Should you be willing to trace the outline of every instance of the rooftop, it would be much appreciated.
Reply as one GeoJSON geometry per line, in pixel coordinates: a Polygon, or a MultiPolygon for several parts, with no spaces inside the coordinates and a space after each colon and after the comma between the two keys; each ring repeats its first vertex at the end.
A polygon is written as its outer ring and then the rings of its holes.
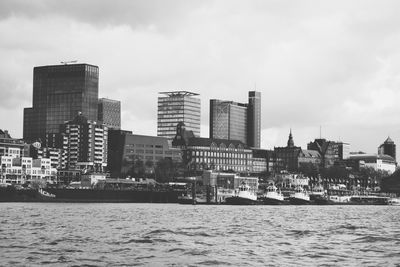
{"type": "Polygon", "coordinates": [[[173,91],[169,92],[159,92],[159,94],[163,94],[169,96],[169,97],[180,96],[198,96],[199,94],[187,91],[173,91]]]}

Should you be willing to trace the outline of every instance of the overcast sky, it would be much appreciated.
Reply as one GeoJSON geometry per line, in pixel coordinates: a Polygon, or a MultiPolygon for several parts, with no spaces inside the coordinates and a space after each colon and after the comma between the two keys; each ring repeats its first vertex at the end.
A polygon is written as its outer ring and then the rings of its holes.
{"type": "Polygon", "coordinates": [[[255,89],[262,92],[262,148],[286,145],[289,129],[292,128],[295,144],[304,148],[308,142],[319,136],[322,125],[322,137],[335,141],[340,140],[351,144],[351,150],[376,153],[378,147],[389,135],[398,144],[400,139],[400,1],[243,1],[164,1],[111,1],[39,0],[33,1],[1,0],[0,8],[0,129],[8,129],[13,137],[22,137],[23,108],[32,106],[32,74],[34,66],[59,64],[60,61],[74,60],[99,66],[100,74],[99,96],[122,101],[122,127],[139,134],[156,135],[157,93],[161,91],[186,90],[199,93],[202,105],[202,137],[208,137],[209,99],[213,98],[246,102],[248,91],[255,89]]]}

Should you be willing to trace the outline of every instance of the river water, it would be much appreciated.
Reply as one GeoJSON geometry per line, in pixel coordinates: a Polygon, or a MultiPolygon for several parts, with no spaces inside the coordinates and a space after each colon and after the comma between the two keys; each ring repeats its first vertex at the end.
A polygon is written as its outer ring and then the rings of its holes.
{"type": "Polygon", "coordinates": [[[400,206],[212,206],[168,204],[102,204],[58,203],[0,203],[0,266],[33,266],[37,265],[62,266],[84,265],[89,266],[132,266],[136,265],[153,266],[229,266],[313,266],[317,265],[340,266],[400,266],[400,206]]]}

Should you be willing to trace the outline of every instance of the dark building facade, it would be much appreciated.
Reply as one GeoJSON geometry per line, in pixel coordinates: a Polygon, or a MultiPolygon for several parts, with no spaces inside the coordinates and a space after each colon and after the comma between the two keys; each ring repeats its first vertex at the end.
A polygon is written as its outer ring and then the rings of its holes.
{"type": "Polygon", "coordinates": [[[300,147],[295,146],[292,133],[290,130],[290,132],[286,147],[275,147],[274,150],[275,161],[274,164],[274,170],[277,172],[285,171],[292,172],[299,172],[300,168],[302,164],[311,164],[317,167],[321,164],[322,159],[320,153],[317,151],[309,150],[305,150],[300,147]]]}
{"type": "Polygon", "coordinates": [[[254,91],[250,91],[249,93],[248,102],[248,111],[247,116],[248,114],[247,139],[247,145],[251,147],[258,148],[260,148],[261,140],[261,92],[254,91]]]}
{"type": "Polygon", "coordinates": [[[110,129],[117,129],[117,130],[121,128],[121,103],[120,101],[104,98],[100,98],[98,104],[98,121],[105,125],[110,129]]]}
{"type": "Polygon", "coordinates": [[[33,71],[33,103],[31,108],[25,108],[24,113],[23,136],[24,140],[31,142],[41,139],[47,146],[46,135],[53,136],[60,133],[60,125],[67,121],[71,120],[81,111],[90,121],[96,121],[98,114],[98,84],[99,72],[97,66],[86,64],[67,64],[65,65],[59,65],[35,67],[33,71]]]}
{"type": "Polygon", "coordinates": [[[388,137],[383,144],[380,145],[378,149],[378,154],[381,155],[388,155],[392,157],[396,162],[396,146],[393,140],[389,137],[388,137]]]}
{"type": "Polygon", "coordinates": [[[328,168],[332,166],[341,160],[340,156],[340,152],[339,145],[337,142],[329,141],[325,139],[321,138],[317,139],[316,139],[312,142],[308,143],[307,148],[309,150],[311,150],[318,151],[321,156],[321,167],[324,168],[328,168]]]}
{"type": "Polygon", "coordinates": [[[104,171],[107,166],[108,133],[108,129],[105,125],[100,124],[96,121],[91,121],[81,114],[80,114],[72,120],[67,122],[61,126],[61,132],[63,143],[63,154],[62,158],[63,164],[62,168],[68,170],[77,170],[101,172],[104,171]]]}
{"type": "Polygon", "coordinates": [[[210,99],[210,124],[209,129],[210,133],[209,137],[212,139],[238,140],[253,148],[260,148],[261,124],[261,92],[251,91],[250,90],[249,95],[248,103],[236,103],[238,102],[210,99]]]}
{"type": "Polygon", "coordinates": [[[154,136],[134,135],[131,131],[115,130],[109,130],[108,151],[108,169],[110,172],[112,177],[118,177],[125,176],[137,161],[141,161],[147,168],[151,169],[155,167],[160,160],[165,159],[169,159],[177,163],[181,162],[182,159],[181,150],[169,146],[167,138],[154,136]]]}

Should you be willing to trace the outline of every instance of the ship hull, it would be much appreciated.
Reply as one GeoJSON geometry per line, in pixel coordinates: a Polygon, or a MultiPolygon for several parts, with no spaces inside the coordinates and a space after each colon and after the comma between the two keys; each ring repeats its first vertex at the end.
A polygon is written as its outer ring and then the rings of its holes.
{"type": "Polygon", "coordinates": [[[262,200],[262,204],[267,205],[282,205],[287,204],[287,201],[279,199],[264,197],[262,200]]]}
{"type": "Polygon", "coordinates": [[[239,197],[235,196],[236,197],[229,197],[225,199],[226,203],[226,204],[231,205],[255,205],[257,204],[257,200],[253,200],[253,199],[239,197]]]}
{"type": "Polygon", "coordinates": [[[289,200],[290,204],[295,205],[308,205],[310,204],[310,200],[308,200],[300,198],[294,198],[293,197],[289,198],[289,200]]]}

